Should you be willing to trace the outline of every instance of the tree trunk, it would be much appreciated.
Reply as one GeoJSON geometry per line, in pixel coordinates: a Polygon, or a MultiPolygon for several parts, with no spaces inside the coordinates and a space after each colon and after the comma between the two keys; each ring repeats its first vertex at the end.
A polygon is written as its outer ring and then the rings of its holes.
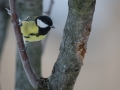
{"type": "MultiPolygon", "coordinates": [[[[28,16],[38,16],[42,14],[42,0],[17,0],[17,7],[18,15],[22,20],[28,16]]],[[[42,49],[41,42],[35,42],[33,43],[28,43],[27,48],[27,52],[30,59],[31,64],[33,67],[36,73],[40,78],[41,74],[41,62],[40,58],[41,60],[42,49]],[[36,61],[31,61],[33,60],[34,60],[36,61]]],[[[16,81],[15,90],[33,90],[33,87],[30,85],[25,73],[23,67],[21,63],[21,61],[18,53],[17,52],[16,65],[16,81]]]]}
{"type": "Polygon", "coordinates": [[[48,78],[49,82],[49,86],[50,90],[73,90],[74,85],[76,81],[77,77],[79,74],[81,67],[82,63],[83,65],[83,61],[86,51],[87,43],[89,35],[90,34],[92,21],[95,7],[95,4],[96,0],[68,0],[69,10],[67,19],[66,24],[64,29],[64,33],[62,41],[60,48],[60,52],[57,60],[54,66],[51,76],[48,78]]]}

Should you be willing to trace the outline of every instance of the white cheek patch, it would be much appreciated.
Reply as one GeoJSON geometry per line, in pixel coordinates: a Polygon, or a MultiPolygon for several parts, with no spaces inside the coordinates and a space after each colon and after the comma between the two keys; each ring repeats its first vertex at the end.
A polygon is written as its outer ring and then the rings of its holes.
{"type": "Polygon", "coordinates": [[[46,28],[48,25],[41,21],[42,20],[37,19],[37,25],[42,28],[46,28]]]}

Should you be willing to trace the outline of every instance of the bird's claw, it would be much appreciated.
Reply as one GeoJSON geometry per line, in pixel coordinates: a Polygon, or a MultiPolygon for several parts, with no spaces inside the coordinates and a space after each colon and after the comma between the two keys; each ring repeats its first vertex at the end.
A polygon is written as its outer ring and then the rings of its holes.
{"type": "Polygon", "coordinates": [[[18,22],[20,23],[17,25],[22,26],[22,22],[18,22]]]}
{"type": "Polygon", "coordinates": [[[8,11],[7,12],[11,17],[11,12],[8,8],[4,8],[8,11]]]}
{"type": "Polygon", "coordinates": [[[30,17],[31,16],[27,16],[24,20],[24,21],[28,21],[30,17]]]}
{"type": "MultiPolygon", "coordinates": [[[[11,16],[11,12],[8,8],[4,8],[6,9],[8,14],[11,16]]],[[[17,25],[22,26],[22,22],[19,18],[19,24],[17,25]]]]}
{"type": "Polygon", "coordinates": [[[26,52],[27,50],[26,46],[25,49],[19,50],[22,52],[26,52]]]}

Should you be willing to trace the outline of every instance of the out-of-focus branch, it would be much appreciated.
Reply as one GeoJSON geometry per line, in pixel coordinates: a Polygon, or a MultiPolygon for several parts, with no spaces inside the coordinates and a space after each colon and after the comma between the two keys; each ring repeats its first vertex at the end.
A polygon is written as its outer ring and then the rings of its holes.
{"type": "Polygon", "coordinates": [[[35,89],[39,88],[37,87],[42,88],[44,85],[44,79],[39,79],[36,75],[33,69],[34,68],[32,68],[27,55],[26,51],[21,51],[25,49],[25,47],[23,41],[22,35],[21,35],[19,23],[17,14],[16,13],[16,8],[15,4],[16,6],[15,1],[17,0],[9,0],[9,2],[11,13],[12,21],[13,25],[16,38],[18,48],[22,63],[27,76],[29,81],[34,88],[35,89]]]}
{"type": "Polygon", "coordinates": [[[54,2],[54,0],[51,0],[50,3],[50,5],[47,12],[43,12],[46,14],[49,16],[50,16],[52,9],[54,2]]]}
{"type": "Polygon", "coordinates": [[[1,58],[1,54],[3,49],[4,43],[6,37],[6,33],[8,24],[9,16],[6,12],[5,8],[8,7],[8,1],[6,0],[0,0],[0,23],[1,21],[0,26],[0,60],[1,58]]]}
{"type": "MultiPolygon", "coordinates": [[[[43,12],[49,16],[51,15],[52,9],[54,2],[54,0],[51,0],[50,2],[50,6],[49,6],[48,10],[49,11],[43,12]]],[[[48,33],[45,39],[42,44],[43,50],[42,48],[44,54],[45,47],[49,36],[49,33],[48,33]]]]}
{"type": "MultiPolygon", "coordinates": [[[[1,69],[1,58],[2,56],[1,57],[3,49],[5,40],[6,38],[7,27],[8,25],[9,16],[6,12],[6,10],[1,8],[0,11],[0,23],[1,21],[0,26],[0,69],[1,69]]],[[[1,70],[0,70],[0,74],[1,74],[1,70]]],[[[0,75],[0,76],[1,76],[2,75],[0,75]]],[[[0,88],[0,90],[1,90],[1,89],[0,88]]]]}
{"type": "MultiPolygon", "coordinates": [[[[1,57],[3,49],[5,40],[6,38],[7,27],[8,27],[9,16],[6,12],[5,8],[8,7],[9,7],[8,0],[0,0],[0,69],[1,67],[1,59],[2,55],[1,57]]],[[[0,70],[0,78],[1,76],[1,68],[0,70]]],[[[0,84],[0,90],[1,90],[1,83],[0,84]]],[[[1,81],[1,78],[0,80],[1,81]]]]}

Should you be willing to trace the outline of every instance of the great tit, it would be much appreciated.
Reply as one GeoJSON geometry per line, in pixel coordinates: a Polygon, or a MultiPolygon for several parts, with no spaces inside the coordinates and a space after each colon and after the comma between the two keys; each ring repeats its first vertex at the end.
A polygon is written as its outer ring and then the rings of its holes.
{"type": "Polygon", "coordinates": [[[21,21],[21,25],[20,25],[22,36],[23,34],[23,38],[25,42],[31,42],[43,40],[47,35],[51,28],[55,28],[53,25],[53,23],[50,17],[46,16],[39,16],[34,20],[28,20],[28,17],[27,20],[25,20],[21,21]]]}
{"type": "MultiPolygon", "coordinates": [[[[25,44],[27,41],[27,43],[30,42],[39,41],[44,39],[47,35],[51,28],[55,28],[53,25],[53,23],[50,17],[46,16],[38,16],[38,17],[34,19],[35,18],[29,17],[25,18],[27,19],[21,20],[19,18],[19,24],[21,29],[21,33],[22,33],[25,44]]],[[[9,15],[11,15],[11,11],[9,9],[5,8],[7,11],[9,15]]]]}

